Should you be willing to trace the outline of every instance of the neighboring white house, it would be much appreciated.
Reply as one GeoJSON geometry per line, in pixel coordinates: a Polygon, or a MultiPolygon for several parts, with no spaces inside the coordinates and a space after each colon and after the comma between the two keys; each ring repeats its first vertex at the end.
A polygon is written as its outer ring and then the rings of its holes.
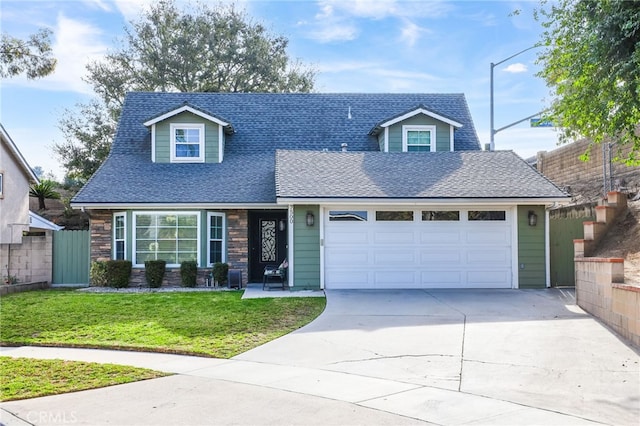
{"type": "Polygon", "coordinates": [[[0,123],[0,274],[3,283],[16,279],[18,283],[51,281],[52,271],[52,232],[62,228],[29,211],[29,186],[33,183],[39,183],[37,177],[15,144],[2,125],[0,123]]]}

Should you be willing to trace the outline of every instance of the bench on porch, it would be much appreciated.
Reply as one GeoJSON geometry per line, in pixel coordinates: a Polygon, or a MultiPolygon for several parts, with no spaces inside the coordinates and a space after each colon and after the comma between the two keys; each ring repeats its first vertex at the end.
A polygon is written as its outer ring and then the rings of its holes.
{"type": "Polygon", "coordinates": [[[268,265],[264,268],[263,279],[263,290],[269,290],[272,288],[279,288],[285,291],[287,282],[287,272],[288,264],[286,259],[279,265],[268,265]]]}

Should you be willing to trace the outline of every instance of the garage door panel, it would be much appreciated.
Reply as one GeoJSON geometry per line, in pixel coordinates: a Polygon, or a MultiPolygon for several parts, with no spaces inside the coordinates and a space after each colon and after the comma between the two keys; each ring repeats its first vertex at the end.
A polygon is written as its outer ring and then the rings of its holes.
{"type": "MultiPolygon", "coordinates": [[[[492,226],[485,229],[469,228],[466,233],[466,242],[473,244],[499,244],[510,245],[511,241],[510,230],[504,226],[500,228],[492,226]]],[[[484,226],[488,224],[480,224],[484,226]]]]}
{"type": "Polygon", "coordinates": [[[415,250],[385,248],[384,247],[379,249],[374,249],[373,258],[376,266],[389,266],[391,267],[403,265],[415,265],[415,250]]]}
{"type": "Polygon", "coordinates": [[[460,243],[462,238],[460,230],[454,230],[437,231],[433,230],[426,231],[424,230],[420,232],[420,242],[424,244],[435,244],[454,245],[460,243]]]}
{"type": "Polygon", "coordinates": [[[421,283],[430,288],[436,288],[446,284],[446,287],[450,287],[455,284],[459,284],[462,279],[462,273],[458,271],[450,270],[439,270],[435,271],[422,271],[420,275],[421,279],[421,283]]]}
{"type": "Polygon", "coordinates": [[[510,288],[510,270],[472,270],[466,272],[466,281],[470,286],[486,288],[488,287],[497,288],[510,288]]]}
{"type": "Polygon", "coordinates": [[[460,250],[452,249],[420,249],[420,263],[423,268],[424,265],[445,264],[459,264],[461,261],[461,254],[460,250]]]}
{"type": "Polygon", "coordinates": [[[497,262],[499,262],[507,265],[511,258],[510,248],[505,248],[497,250],[485,249],[481,250],[477,249],[467,249],[466,254],[466,259],[468,264],[494,264],[497,262]]]}
{"type": "Polygon", "coordinates": [[[400,288],[412,288],[416,287],[415,277],[416,273],[412,270],[410,271],[379,271],[373,272],[374,288],[391,288],[395,287],[400,288]]]}
{"type": "Polygon", "coordinates": [[[374,232],[373,242],[377,244],[412,244],[414,241],[415,235],[413,231],[408,230],[402,231],[398,231],[387,230],[383,231],[378,231],[374,232]]]}
{"type": "Polygon", "coordinates": [[[368,243],[368,234],[366,230],[352,231],[347,230],[349,229],[337,229],[333,231],[335,232],[327,233],[325,237],[327,244],[346,244],[350,245],[355,244],[364,244],[368,243]]]}
{"type": "Polygon", "coordinates": [[[361,250],[355,251],[347,249],[335,249],[326,252],[326,262],[337,267],[352,267],[355,265],[368,265],[370,256],[368,250],[366,251],[361,250]]]}

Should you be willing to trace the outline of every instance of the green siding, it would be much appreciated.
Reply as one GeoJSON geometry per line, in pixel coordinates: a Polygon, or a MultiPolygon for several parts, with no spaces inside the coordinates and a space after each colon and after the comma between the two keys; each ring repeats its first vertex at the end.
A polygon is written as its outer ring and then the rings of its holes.
{"type": "Polygon", "coordinates": [[[419,114],[389,127],[389,152],[402,152],[402,125],[436,125],[436,151],[450,151],[450,125],[423,114],[419,114]]]}
{"type": "Polygon", "coordinates": [[[156,124],[155,137],[156,144],[155,151],[155,162],[164,163],[170,162],[170,123],[205,123],[205,162],[210,163],[219,163],[219,128],[218,124],[209,121],[189,112],[185,111],[156,124]]]}
{"type": "Polygon", "coordinates": [[[294,210],[294,256],[293,260],[294,274],[293,281],[294,285],[293,290],[310,289],[320,289],[320,223],[322,219],[319,214],[319,206],[296,206],[294,210]],[[306,224],[306,215],[307,211],[311,211],[315,216],[315,225],[309,228],[306,224]]]}
{"type": "Polygon", "coordinates": [[[519,288],[546,288],[545,244],[545,210],[544,206],[518,206],[518,260],[519,288]],[[537,226],[528,226],[528,211],[533,210],[538,216],[537,226]]]}

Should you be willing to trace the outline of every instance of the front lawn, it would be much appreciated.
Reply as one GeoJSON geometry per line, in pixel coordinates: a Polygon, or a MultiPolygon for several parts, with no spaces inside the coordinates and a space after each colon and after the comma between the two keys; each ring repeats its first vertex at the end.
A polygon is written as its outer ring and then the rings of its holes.
{"type": "Polygon", "coordinates": [[[37,345],[126,349],[199,355],[223,358],[229,358],[293,331],[308,323],[321,313],[325,305],[325,298],[274,298],[241,300],[242,292],[192,292],[125,294],[105,294],[55,290],[11,294],[0,299],[0,343],[6,345],[37,345]]]}
{"type": "Polygon", "coordinates": [[[0,357],[0,401],[6,401],[31,398],[96,388],[166,376],[169,374],[146,369],[119,365],[57,360],[46,360],[22,358],[0,357]]]}

